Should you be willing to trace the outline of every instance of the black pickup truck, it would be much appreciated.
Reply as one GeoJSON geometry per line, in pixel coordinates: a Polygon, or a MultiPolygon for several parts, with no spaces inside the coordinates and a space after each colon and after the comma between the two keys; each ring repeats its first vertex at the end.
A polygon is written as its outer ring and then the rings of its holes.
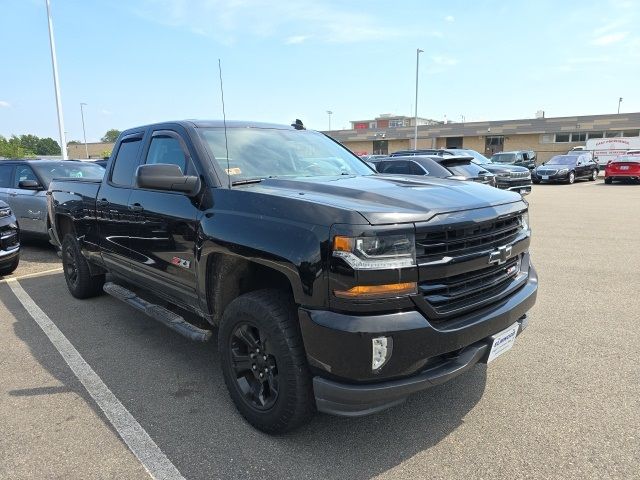
{"type": "Polygon", "coordinates": [[[183,121],[144,126],[121,133],[102,181],[53,180],[48,193],[52,241],[60,246],[67,285],[73,297],[86,298],[106,291],[193,340],[208,341],[212,327],[218,327],[217,342],[224,379],[237,408],[252,425],[266,432],[281,432],[300,426],[316,411],[351,416],[369,414],[402,402],[408,395],[453,378],[480,362],[488,362],[509,349],[528,323],[527,312],[535,302],[538,280],[528,252],[530,241],[527,206],[520,195],[477,184],[440,179],[380,175],[337,142],[296,122],[291,126],[238,122],[183,121]]]}

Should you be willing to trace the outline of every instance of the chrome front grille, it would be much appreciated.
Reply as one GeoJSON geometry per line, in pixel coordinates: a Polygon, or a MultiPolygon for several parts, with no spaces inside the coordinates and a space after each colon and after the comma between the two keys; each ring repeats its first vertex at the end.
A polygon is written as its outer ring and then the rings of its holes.
{"type": "Polygon", "coordinates": [[[556,169],[546,169],[540,170],[540,168],[537,172],[538,175],[542,176],[542,175],[546,176],[550,176],[554,175],[559,171],[556,169]]]}

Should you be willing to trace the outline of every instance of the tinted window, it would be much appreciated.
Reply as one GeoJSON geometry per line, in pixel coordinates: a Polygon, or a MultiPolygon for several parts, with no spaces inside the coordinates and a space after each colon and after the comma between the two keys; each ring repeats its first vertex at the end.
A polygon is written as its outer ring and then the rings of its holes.
{"type": "Polygon", "coordinates": [[[0,165],[0,188],[7,188],[11,187],[11,182],[12,178],[11,177],[13,166],[11,165],[0,165]]]}
{"type": "Polygon", "coordinates": [[[52,179],[57,178],[78,178],[90,180],[102,180],[105,172],[104,168],[96,164],[83,162],[66,162],[62,161],[53,163],[45,162],[34,164],[34,169],[48,188],[52,179]]]}
{"type": "Polygon", "coordinates": [[[186,158],[179,141],[175,138],[171,137],[153,137],[151,141],[146,161],[147,164],[174,164],[180,167],[183,174],[186,173],[186,158]]]}
{"type": "Polygon", "coordinates": [[[141,143],[141,139],[136,139],[121,143],[117,153],[111,179],[114,184],[125,186],[132,186],[134,182],[134,177],[136,169],[138,165],[138,153],[141,143]]]}
{"type": "Polygon", "coordinates": [[[565,155],[561,155],[563,156],[556,156],[551,158],[546,164],[549,165],[574,165],[576,162],[577,156],[565,155]]]}
{"type": "Polygon", "coordinates": [[[17,165],[15,170],[13,186],[14,188],[18,188],[19,182],[22,181],[29,180],[38,181],[37,177],[30,166],[26,165],[17,165]]]}
{"type": "Polygon", "coordinates": [[[380,173],[391,174],[405,174],[403,175],[411,174],[411,168],[409,162],[401,161],[396,161],[392,162],[381,162],[378,166],[378,170],[380,173]]]}
{"type": "Polygon", "coordinates": [[[462,176],[467,177],[478,177],[481,172],[483,173],[486,171],[475,164],[471,163],[470,164],[458,165],[446,166],[453,174],[462,176]]]}

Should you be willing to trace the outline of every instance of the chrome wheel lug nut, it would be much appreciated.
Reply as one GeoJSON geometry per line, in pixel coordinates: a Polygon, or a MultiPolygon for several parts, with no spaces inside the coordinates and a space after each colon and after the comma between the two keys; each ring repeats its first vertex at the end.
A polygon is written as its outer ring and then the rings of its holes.
{"type": "Polygon", "coordinates": [[[267,360],[267,356],[265,354],[263,357],[263,360],[267,361],[265,360],[267,360]]]}
{"type": "Polygon", "coordinates": [[[259,375],[260,378],[263,378],[264,376],[263,372],[262,374],[261,372],[259,375]]]}
{"type": "Polygon", "coordinates": [[[254,363],[252,366],[253,371],[254,370],[258,369],[257,368],[257,367],[254,363]]]}

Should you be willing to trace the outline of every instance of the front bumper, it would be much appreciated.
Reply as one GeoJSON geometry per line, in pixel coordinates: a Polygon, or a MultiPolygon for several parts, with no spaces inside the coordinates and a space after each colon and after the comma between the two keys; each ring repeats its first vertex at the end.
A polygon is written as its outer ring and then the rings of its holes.
{"type": "Polygon", "coordinates": [[[544,179],[542,175],[532,175],[532,179],[538,181],[545,181],[552,182],[563,181],[567,181],[569,177],[569,173],[567,172],[568,173],[550,175],[545,178],[544,179]]]}
{"type": "Polygon", "coordinates": [[[20,254],[20,232],[14,217],[13,216],[0,220],[0,267],[4,267],[12,263],[20,254]]]}
{"type": "Polygon", "coordinates": [[[313,382],[318,411],[337,415],[356,416],[369,414],[403,402],[410,394],[447,381],[459,375],[478,363],[486,362],[492,336],[517,322],[521,325],[517,334],[522,332],[527,322],[526,312],[535,304],[538,280],[535,270],[531,265],[528,280],[517,292],[491,306],[470,314],[441,323],[431,322],[416,310],[379,315],[360,316],[324,311],[299,309],[300,322],[309,364],[314,375],[313,382]],[[386,364],[376,372],[371,371],[372,339],[381,335],[392,339],[392,353],[386,364]]]}
{"type": "Polygon", "coordinates": [[[531,178],[523,179],[516,179],[512,180],[499,178],[496,185],[500,189],[517,192],[523,195],[530,194],[532,186],[531,178]]]}

